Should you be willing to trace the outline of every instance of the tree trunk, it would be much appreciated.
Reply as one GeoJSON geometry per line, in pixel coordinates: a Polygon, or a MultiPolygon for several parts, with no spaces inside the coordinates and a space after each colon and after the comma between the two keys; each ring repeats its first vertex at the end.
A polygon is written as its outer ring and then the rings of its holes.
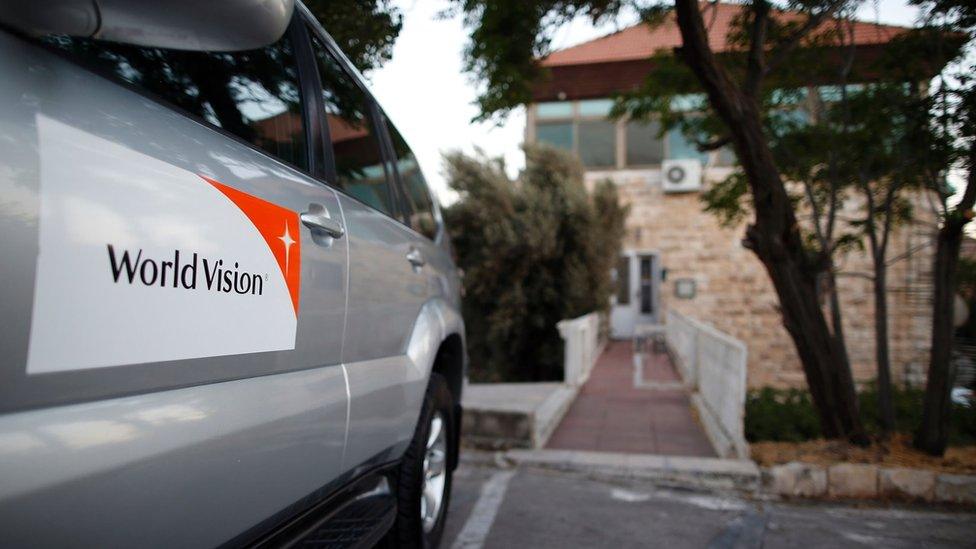
{"type": "Polygon", "coordinates": [[[967,162],[969,171],[965,190],[959,204],[948,213],[938,234],[933,276],[934,294],[930,363],[924,399],[922,420],[914,441],[915,447],[934,456],[943,456],[948,440],[948,429],[951,406],[950,394],[953,375],[951,368],[951,355],[954,331],[953,313],[957,282],[958,263],[964,227],[973,217],[972,209],[976,200],[976,143],[969,150],[967,162]]]}
{"type": "Polygon", "coordinates": [[[895,414],[893,401],[888,330],[888,315],[886,285],[886,266],[882,258],[875,261],[874,288],[873,287],[875,306],[875,335],[876,357],[878,376],[878,387],[879,409],[882,428],[885,436],[895,429],[895,414]]]}
{"type": "Polygon", "coordinates": [[[952,381],[951,356],[954,328],[953,311],[959,253],[963,235],[963,224],[948,220],[939,232],[934,267],[934,287],[933,320],[929,371],[924,399],[922,421],[914,442],[917,448],[931,455],[940,456],[944,454],[948,439],[948,428],[951,403],[950,394],[952,381]]]}
{"type": "Polygon", "coordinates": [[[840,347],[844,354],[844,361],[849,362],[846,346],[846,341],[843,327],[842,310],[839,297],[839,293],[836,278],[833,272],[828,272],[827,274],[830,287],[830,298],[831,324],[834,339],[840,347]]]}
{"type": "Polygon", "coordinates": [[[756,222],[747,229],[745,243],[762,262],[777,292],[784,326],[792,338],[798,354],[826,436],[831,438],[844,437],[857,444],[866,444],[868,440],[860,419],[852,375],[843,345],[834,340],[817,296],[816,276],[824,267],[809,257],[804,248],[794,211],[764,135],[756,101],[737,87],[720,66],[710,48],[697,0],[675,0],[676,14],[683,41],[680,54],[702,84],[711,104],[729,129],[734,147],[749,184],[756,222]]]}

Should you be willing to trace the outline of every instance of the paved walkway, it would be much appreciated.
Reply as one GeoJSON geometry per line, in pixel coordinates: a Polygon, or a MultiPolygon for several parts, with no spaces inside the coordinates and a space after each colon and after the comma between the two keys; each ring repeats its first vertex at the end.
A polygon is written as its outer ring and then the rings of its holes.
{"type": "MultiPolygon", "coordinates": [[[[689,397],[683,389],[651,389],[635,387],[632,345],[630,341],[612,341],[598,360],[589,380],[581,389],[576,399],[547,444],[548,448],[561,449],[712,457],[716,455],[701,428],[692,415],[689,397]]],[[[681,381],[666,354],[645,354],[644,382],[674,382],[681,381]]]]}

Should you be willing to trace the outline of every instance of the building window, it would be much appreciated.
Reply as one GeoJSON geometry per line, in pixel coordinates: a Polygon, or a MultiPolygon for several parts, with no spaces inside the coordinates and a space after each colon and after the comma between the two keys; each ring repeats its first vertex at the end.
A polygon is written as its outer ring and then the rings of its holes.
{"type": "Polygon", "coordinates": [[[660,124],[656,121],[643,122],[637,121],[629,121],[626,125],[626,166],[643,166],[660,164],[664,158],[664,141],[659,137],[660,129],[660,124]]]}
{"type": "Polygon", "coordinates": [[[573,122],[548,122],[536,124],[536,141],[542,143],[550,145],[554,147],[572,152],[574,150],[573,127],[573,122]]]}
{"type": "Polygon", "coordinates": [[[573,118],[573,104],[570,102],[546,102],[537,104],[536,109],[537,116],[541,119],[564,118],[573,118]]]}
{"type": "Polygon", "coordinates": [[[582,117],[600,117],[607,118],[613,105],[613,99],[596,99],[594,100],[587,100],[579,101],[579,115],[582,117]]]}
{"type": "Polygon", "coordinates": [[[699,151],[696,144],[691,140],[678,128],[672,128],[668,133],[667,137],[668,141],[668,159],[697,159],[703,164],[707,164],[709,157],[708,153],[699,151]]]}
{"type": "Polygon", "coordinates": [[[676,95],[671,100],[670,106],[673,111],[701,111],[706,109],[708,105],[706,94],[685,94],[683,95],[676,95]]]}
{"type": "MultiPolygon", "coordinates": [[[[666,159],[697,159],[704,165],[730,166],[734,164],[735,158],[731,151],[699,152],[693,140],[689,140],[679,129],[673,129],[661,135],[660,123],[656,120],[644,121],[616,121],[607,119],[614,103],[612,99],[591,99],[589,100],[539,103],[535,105],[535,142],[549,145],[575,154],[585,167],[597,169],[620,168],[643,168],[660,166],[666,159]]],[[[675,110],[694,111],[704,108],[706,101],[704,94],[689,94],[675,97],[672,106],[675,110]]]]}
{"type": "Polygon", "coordinates": [[[616,165],[616,127],[614,122],[605,120],[595,120],[593,121],[580,121],[578,126],[579,138],[579,145],[578,147],[580,160],[586,167],[612,167],[616,165]]]}

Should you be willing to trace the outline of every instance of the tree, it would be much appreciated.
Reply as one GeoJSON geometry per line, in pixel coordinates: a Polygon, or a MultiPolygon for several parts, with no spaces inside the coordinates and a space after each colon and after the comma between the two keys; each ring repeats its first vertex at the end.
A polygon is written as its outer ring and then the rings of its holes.
{"type": "Polygon", "coordinates": [[[471,378],[494,382],[562,379],[562,343],[555,326],[558,321],[606,309],[613,290],[609,272],[620,251],[626,212],[618,203],[615,187],[609,182],[601,183],[590,196],[584,188],[581,165],[567,154],[544,147],[526,148],[526,168],[514,182],[507,176],[500,160],[454,153],[445,156],[449,185],[461,195],[459,201],[445,210],[445,218],[463,277],[464,290],[463,311],[467,328],[471,378]]]}
{"type": "MultiPolygon", "coordinates": [[[[682,46],[675,54],[690,70],[722,125],[719,137],[708,146],[731,145],[737,155],[754,212],[754,219],[747,229],[743,243],[761,260],[778,296],[784,326],[793,340],[826,435],[864,444],[868,439],[859,416],[853,379],[845,349],[832,334],[818,299],[819,275],[827,268],[823,255],[812,253],[804,244],[793,202],[778,168],[765,133],[760,102],[767,77],[785,66],[804,40],[849,3],[841,0],[803,3],[795,6],[802,15],[801,22],[782,22],[774,16],[771,4],[764,0],[755,0],[744,7],[739,23],[745,47],[736,55],[719,57],[711,48],[698,0],[674,0],[674,19],[682,35],[682,46]]],[[[529,99],[530,80],[540,70],[529,61],[543,52],[546,32],[565,18],[582,13],[598,19],[620,8],[617,2],[542,1],[520,3],[521,19],[510,20],[499,14],[508,2],[489,0],[460,0],[472,31],[468,67],[488,85],[480,99],[481,109],[493,112],[512,107],[529,99]]],[[[668,10],[659,5],[644,11],[647,22],[660,23],[668,10]]]]}
{"type": "Polygon", "coordinates": [[[391,5],[389,0],[306,0],[305,4],[338,44],[344,53],[361,72],[366,73],[381,66],[391,59],[393,46],[402,28],[402,15],[399,9],[391,5]]]}
{"type": "MultiPolygon", "coordinates": [[[[956,192],[946,181],[944,173],[932,174],[932,188],[940,198],[941,225],[937,237],[933,279],[934,288],[932,333],[930,362],[923,407],[922,421],[914,441],[916,447],[933,455],[943,455],[948,441],[952,380],[951,356],[954,328],[953,305],[958,285],[959,255],[966,225],[972,220],[976,193],[976,89],[973,76],[976,66],[971,59],[962,62],[958,73],[941,77],[933,94],[941,123],[939,127],[948,142],[955,146],[959,157],[958,166],[968,172],[959,201],[952,207],[949,200],[956,192]]],[[[976,28],[976,7],[972,3],[958,0],[918,0],[917,4],[924,9],[927,23],[937,31],[936,39],[928,43],[929,49],[949,48],[953,39],[971,44],[976,28]]]]}

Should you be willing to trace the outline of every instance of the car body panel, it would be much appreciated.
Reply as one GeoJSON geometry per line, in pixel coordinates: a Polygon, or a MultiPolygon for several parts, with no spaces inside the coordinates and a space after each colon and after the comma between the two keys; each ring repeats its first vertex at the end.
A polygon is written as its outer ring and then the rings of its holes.
{"type": "Polygon", "coordinates": [[[341,367],[309,370],[0,416],[0,523],[0,545],[7,547],[127,547],[138,546],[207,547],[223,543],[338,477],[345,426],[345,387],[341,367]]]}

